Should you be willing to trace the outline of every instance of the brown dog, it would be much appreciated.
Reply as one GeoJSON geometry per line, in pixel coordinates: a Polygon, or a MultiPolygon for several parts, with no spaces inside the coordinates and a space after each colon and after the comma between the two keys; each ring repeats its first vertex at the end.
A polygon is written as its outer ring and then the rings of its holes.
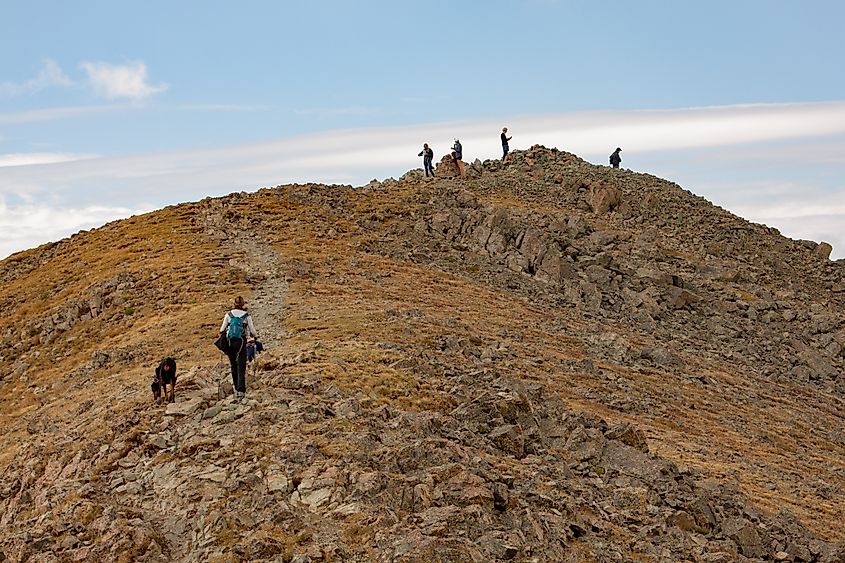
{"type": "Polygon", "coordinates": [[[169,403],[175,402],[176,370],[176,361],[172,358],[168,357],[161,360],[160,364],[155,370],[155,375],[154,380],[151,386],[155,403],[162,403],[162,391],[164,396],[164,400],[169,403]]]}

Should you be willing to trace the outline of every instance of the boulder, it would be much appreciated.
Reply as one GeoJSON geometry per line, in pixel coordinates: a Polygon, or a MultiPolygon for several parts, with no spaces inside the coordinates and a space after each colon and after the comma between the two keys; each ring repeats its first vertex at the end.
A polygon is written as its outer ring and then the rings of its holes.
{"type": "Polygon", "coordinates": [[[496,428],[491,432],[489,436],[492,442],[500,449],[518,458],[524,457],[525,451],[525,442],[522,430],[518,425],[510,424],[506,424],[496,428]]]}
{"type": "Polygon", "coordinates": [[[637,427],[629,423],[620,423],[608,429],[605,433],[605,437],[611,440],[617,440],[642,452],[648,453],[649,449],[645,434],[637,427]]]}
{"type": "Polygon", "coordinates": [[[544,254],[542,262],[536,270],[535,279],[551,284],[561,284],[568,279],[572,279],[576,274],[572,266],[560,252],[556,249],[551,249],[544,254]]]}
{"type": "Polygon", "coordinates": [[[673,287],[670,291],[669,303],[673,308],[678,309],[684,308],[690,305],[700,302],[702,298],[688,290],[677,287],[673,287]]]}
{"type": "Polygon", "coordinates": [[[165,413],[166,415],[175,416],[186,416],[194,414],[203,404],[204,402],[201,398],[196,397],[184,402],[168,403],[165,413]]]}
{"type": "Polygon", "coordinates": [[[590,184],[588,199],[590,207],[594,213],[604,213],[614,210],[621,202],[621,191],[615,186],[606,182],[598,182],[590,184]]]}
{"type": "Polygon", "coordinates": [[[687,512],[682,511],[678,511],[666,518],[666,525],[677,527],[682,530],[687,532],[698,531],[698,527],[695,521],[687,512]]]}
{"type": "Polygon", "coordinates": [[[222,411],[223,407],[220,405],[217,405],[210,407],[204,411],[202,415],[202,419],[208,419],[213,418],[222,411]]]}
{"type": "Polygon", "coordinates": [[[833,249],[829,243],[825,242],[820,242],[814,251],[816,255],[820,258],[824,260],[828,260],[833,249]]]}
{"type": "MultiPolygon", "coordinates": [[[[449,153],[443,156],[435,168],[435,173],[436,177],[446,178],[457,177],[458,175],[458,168],[454,160],[449,153]]],[[[466,169],[466,164],[464,164],[464,169],[466,169]]]]}
{"type": "Polygon", "coordinates": [[[762,557],[767,554],[761,538],[755,526],[745,518],[735,517],[725,521],[722,527],[723,534],[734,542],[744,556],[751,558],[757,558],[762,557]]]}

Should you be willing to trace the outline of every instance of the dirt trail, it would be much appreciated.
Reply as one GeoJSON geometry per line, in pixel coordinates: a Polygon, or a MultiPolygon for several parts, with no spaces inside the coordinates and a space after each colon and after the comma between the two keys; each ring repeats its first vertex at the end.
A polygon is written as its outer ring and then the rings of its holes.
{"type": "Polygon", "coordinates": [[[276,348],[282,344],[282,339],[286,299],[288,288],[283,274],[279,256],[264,239],[259,233],[251,233],[237,238],[234,245],[244,252],[250,266],[255,271],[259,272],[265,276],[264,280],[256,289],[251,301],[248,305],[258,332],[264,345],[268,348],[276,348]]]}
{"type": "MultiPolygon", "coordinates": [[[[223,251],[230,251],[238,257],[229,262],[231,266],[243,271],[249,280],[254,280],[252,296],[247,296],[247,305],[261,339],[267,350],[278,350],[283,342],[287,287],[281,258],[266,241],[267,235],[244,217],[233,224],[230,207],[212,200],[201,220],[205,233],[218,241],[223,251]],[[233,229],[237,231],[236,237],[230,234],[233,229]]],[[[143,494],[140,504],[146,519],[161,544],[163,552],[144,560],[192,561],[191,551],[198,548],[193,527],[173,518],[174,513],[185,514],[184,507],[178,497],[162,495],[175,484],[198,478],[191,473],[180,473],[202,467],[204,455],[186,455],[181,464],[187,466],[177,470],[172,464],[153,463],[134,454],[130,451],[115,468],[106,473],[99,487],[107,489],[115,476],[127,471],[139,475],[149,472],[156,473],[155,494],[143,494]]],[[[158,408],[142,413],[140,420],[146,429],[140,441],[148,443],[160,435],[168,447],[201,439],[218,441],[228,433],[224,425],[212,426],[208,422],[179,417],[179,424],[174,424],[158,408]]],[[[264,410],[276,396],[276,390],[261,379],[261,374],[253,364],[248,367],[247,380],[248,396],[243,402],[235,403],[232,396],[212,403],[233,418],[264,410]]],[[[219,383],[230,381],[229,362],[221,353],[215,366],[197,370],[176,401],[181,404],[206,395],[219,383]]],[[[139,506],[125,506],[116,501],[111,493],[101,492],[95,488],[88,497],[111,513],[118,514],[139,510],[139,506]]],[[[231,452],[222,453],[217,463],[222,467],[238,467],[232,456],[242,444],[238,441],[231,452]]],[[[206,466],[218,469],[213,463],[206,466]]]]}
{"type": "MultiPolygon", "coordinates": [[[[284,323],[288,287],[286,282],[280,257],[267,242],[267,234],[253,223],[241,221],[234,225],[235,236],[228,235],[233,229],[233,223],[228,210],[228,206],[212,201],[210,211],[202,219],[207,233],[220,239],[221,245],[243,256],[243,260],[235,265],[245,271],[249,277],[257,278],[261,280],[254,290],[253,294],[247,301],[247,306],[266,351],[278,349],[283,343],[284,323]]],[[[228,380],[228,362],[222,357],[216,371],[221,381],[228,380]]],[[[254,385],[248,380],[247,386],[254,385]]]]}

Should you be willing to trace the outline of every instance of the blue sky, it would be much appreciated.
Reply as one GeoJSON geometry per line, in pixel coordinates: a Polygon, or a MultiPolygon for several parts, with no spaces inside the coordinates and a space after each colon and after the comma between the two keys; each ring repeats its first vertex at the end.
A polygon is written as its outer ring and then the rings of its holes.
{"type": "Polygon", "coordinates": [[[777,226],[791,236],[832,241],[837,257],[845,250],[845,124],[844,3],[831,1],[612,1],[342,2],[73,2],[4,2],[0,35],[0,256],[129,214],[187,200],[291,181],[340,181],[359,185],[374,177],[398,176],[417,163],[417,145],[429,140],[440,156],[459,135],[469,156],[497,157],[499,127],[509,125],[517,150],[542,141],[603,164],[613,146],[623,145],[623,166],[667,177],[745,217],[777,226]]]}

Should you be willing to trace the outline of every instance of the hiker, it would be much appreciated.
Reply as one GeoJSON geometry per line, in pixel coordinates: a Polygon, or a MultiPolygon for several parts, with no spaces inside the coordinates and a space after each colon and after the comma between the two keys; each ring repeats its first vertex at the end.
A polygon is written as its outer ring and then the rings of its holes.
{"type": "Polygon", "coordinates": [[[462,155],[462,146],[459,140],[457,138],[454,142],[451,155],[456,164],[458,170],[459,176],[463,176],[462,155]]]}
{"type": "Polygon", "coordinates": [[[163,399],[170,403],[175,402],[176,368],[176,361],[171,357],[166,357],[160,361],[159,365],[155,368],[154,379],[151,385],[154,400],[157,404],[162,402],[162,392],[164,395],[163,399]],[[170,391],[166,390],[170,384],[170,391]]]}
{"type": "Polygon", "coordinates": [[[502,160],[504,161],[509,151],[509,146],[508,142],[513,138],[507,136],[508,128],[504,127],[501,134],[501,139],[503,154],[502,160]]]}
{"type": "Polygon", "coordinates": [[[610,163],[613,168],[618,169],[620,164],[622,160],[620,154],[622,149],[617,147],[614,152],[610,155],[609,160],[610,163]]]}
{"type": "Polygon", "coordinates": [[[428,177],[430,172],[431,177],[435,176],[433,167],[432,166],[432,162],[434,155],[433,151],[426,142],[424,143],[422,151],[417,156],[423,156],[423,160],[425,172],[425,176],[428,177]]]}
{"type": "Polygon", "coordinates": [[[245,378],[247,359],[247,341],[249,337],[257,339],[258,335],[255,329],[252,318],[246,310],[246,306],[243,297],[239,296],[234,299],[234,308],[225,315],[220,330],[221,337],[225,334],[229,343],[227,355],[230,361],[233,386],[235,390],[235,397],[238,401],[244,398],[246,390],[245,378]]]}

